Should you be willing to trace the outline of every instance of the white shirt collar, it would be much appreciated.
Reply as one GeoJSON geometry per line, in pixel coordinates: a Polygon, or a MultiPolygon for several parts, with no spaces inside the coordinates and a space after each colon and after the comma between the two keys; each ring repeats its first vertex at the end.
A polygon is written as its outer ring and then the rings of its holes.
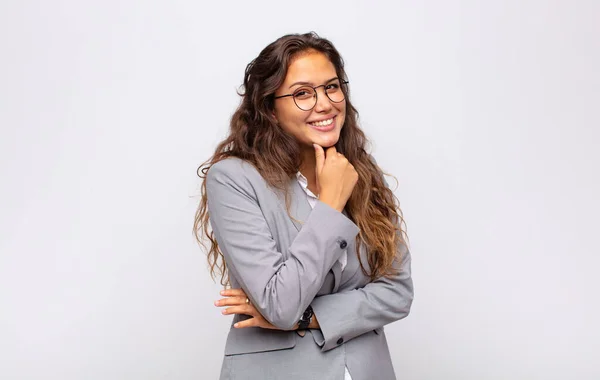
{"type": "Polygon", "coordinates": [[[308,183],[306,178],[299,170],[296,174],[298,181],[302,188],[307,194],[308,196],[319,199],[318,198],[309,188],[308,190],[308,183]]]}

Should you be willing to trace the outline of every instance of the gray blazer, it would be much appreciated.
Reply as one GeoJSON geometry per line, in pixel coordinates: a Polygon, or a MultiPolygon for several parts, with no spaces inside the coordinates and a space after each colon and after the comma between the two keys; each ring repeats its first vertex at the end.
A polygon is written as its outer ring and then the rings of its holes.
{"type": "MultiPolygon", "coordinates": [[[[395,264],[398,275],[370,282],[361,269],[355,252],[355,239],[360,229],[345,215],[319,201],[312,210],[305,194],[295,178],[290,180],[291,213],[296,222],[287,213],[282,193],[270,187],[254,167],[241,159],[228,158],[213,165],[208,172],[206,182],[210,223],[226,261],[232,287],[243,288],[253,304],[269,322],[283,330],[292,328],[310,304],[320,324],[320,330],[309,330],[303,338],[297,332],[255,328],[229,329],[220,379],[258,380],[271,379],[299,380],[316,379],[343,380],[346,365],[353,380],[390,380],[395,378],[383,326],[407,316],[413,299],[413,288],[410,265],[411,255],[404,246],[398,249],[402,259],[395,264]],[[338,260],[345,250],[348,254],[347,264],[343,272],[338,260]]],[[[369,270],[364,244],[360,252],[363,264],[369,270]]],[[[249,317],[236,314],[233,323],[249,317]]]]}

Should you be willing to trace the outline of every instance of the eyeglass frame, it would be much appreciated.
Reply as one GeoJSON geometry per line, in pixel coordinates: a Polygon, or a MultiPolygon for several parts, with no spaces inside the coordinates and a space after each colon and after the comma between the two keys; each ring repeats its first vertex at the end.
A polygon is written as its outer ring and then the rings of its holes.
{"type": "MultiPolygon", "coordinates": [[[[304,85],[304,87],[308,87],[312,88],[315,94],[315,100],[314,104],[310,109],[306,110],[300,107],[297,103],[295,97],[294,98],[295,93],[277,96],[274,97],[274,100],[281,98],[292,96],[293,100],[295,104],[300,110],[305,111],[311,111],[316,105],[318,101],[318,95],[317,88],[326,86],[330,84],[334,81],[332,80],[327,83],[314,87],[308,85],[304,85]]],[[[346,99],[346,94],[342,86],[346,85],[350,82],[346,80],[341,80],[338,78],[334,78],[340,81],[340,89],[344,94],[344,99],[337,102],[332,100],[327,93],[326,89],[324,87],[324,92],[327,98],[332,102],[338,104],[342,102],[346,99]]]]}

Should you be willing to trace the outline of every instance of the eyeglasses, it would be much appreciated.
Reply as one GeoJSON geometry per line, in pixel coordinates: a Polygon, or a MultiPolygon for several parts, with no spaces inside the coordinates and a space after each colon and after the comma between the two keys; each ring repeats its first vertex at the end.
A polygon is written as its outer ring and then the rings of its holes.
{"type": "Polygon", "coordinates": [[[277,99],[291,96],[298,108],[304,111],[309,111],[313,109],[317,102],[317,89],[322,86],[326,95],[332,103],[341,103],[345,98],[345,94],[347,90],[346,85],[350,82],[337,79],[326,84],[314,87],[310,86],[304,86],[299,88],[291,94],[277,96],[273,99],[277,99]]]}

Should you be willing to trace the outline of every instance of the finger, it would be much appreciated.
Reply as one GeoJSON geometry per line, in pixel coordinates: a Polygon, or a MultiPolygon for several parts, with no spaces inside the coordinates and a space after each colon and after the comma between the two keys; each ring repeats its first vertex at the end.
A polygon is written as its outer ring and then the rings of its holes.
{"type": "Polygon", "coordinates": [[[246,297],[228,297],[230,298],[225,298],[215,301],[214,305],[220,307],[223,306],[230,306],[241,305],[246,304],[246,297]]]}
{"type": "Polygon", "coordinates": [[[255,309],[249,306],[244,304],[245,305],[232,306],[222,310],[222,314],[224,315],[237,314],[241,314],[255,316],[254,309],[255,311],[255,309]]]}
{"type": "Polygon", "coordinates": [[[336,150],[335,145],[334,145],[330,147],[326,150],[326,156],[329,157],[331,155],[336,155],[337,151],[337,148],[336,150]]]}
{"type": "Polygon", "coordinates": [[[220,294],[224,296],[233,296],[246,297],[246,293],[241,288],[237,288],[235,289],[226,289],[221,291],[220,294]]]}
{"type": "Polygon", "coordinates": [[[254,318],[247,319],[243,321],[238,322],[234,324],[234,328],[240,328],[253,327],[258,325],[257,319],[253,317],[254,318]]]}
{"type": "Polygon", "coordinates": [[[320,145],[316,144],[313,144],[314,148],[315,148],[316,168],[317,175],[321,173],[325,160],[325,153],[323,149],[320,145]]]}

